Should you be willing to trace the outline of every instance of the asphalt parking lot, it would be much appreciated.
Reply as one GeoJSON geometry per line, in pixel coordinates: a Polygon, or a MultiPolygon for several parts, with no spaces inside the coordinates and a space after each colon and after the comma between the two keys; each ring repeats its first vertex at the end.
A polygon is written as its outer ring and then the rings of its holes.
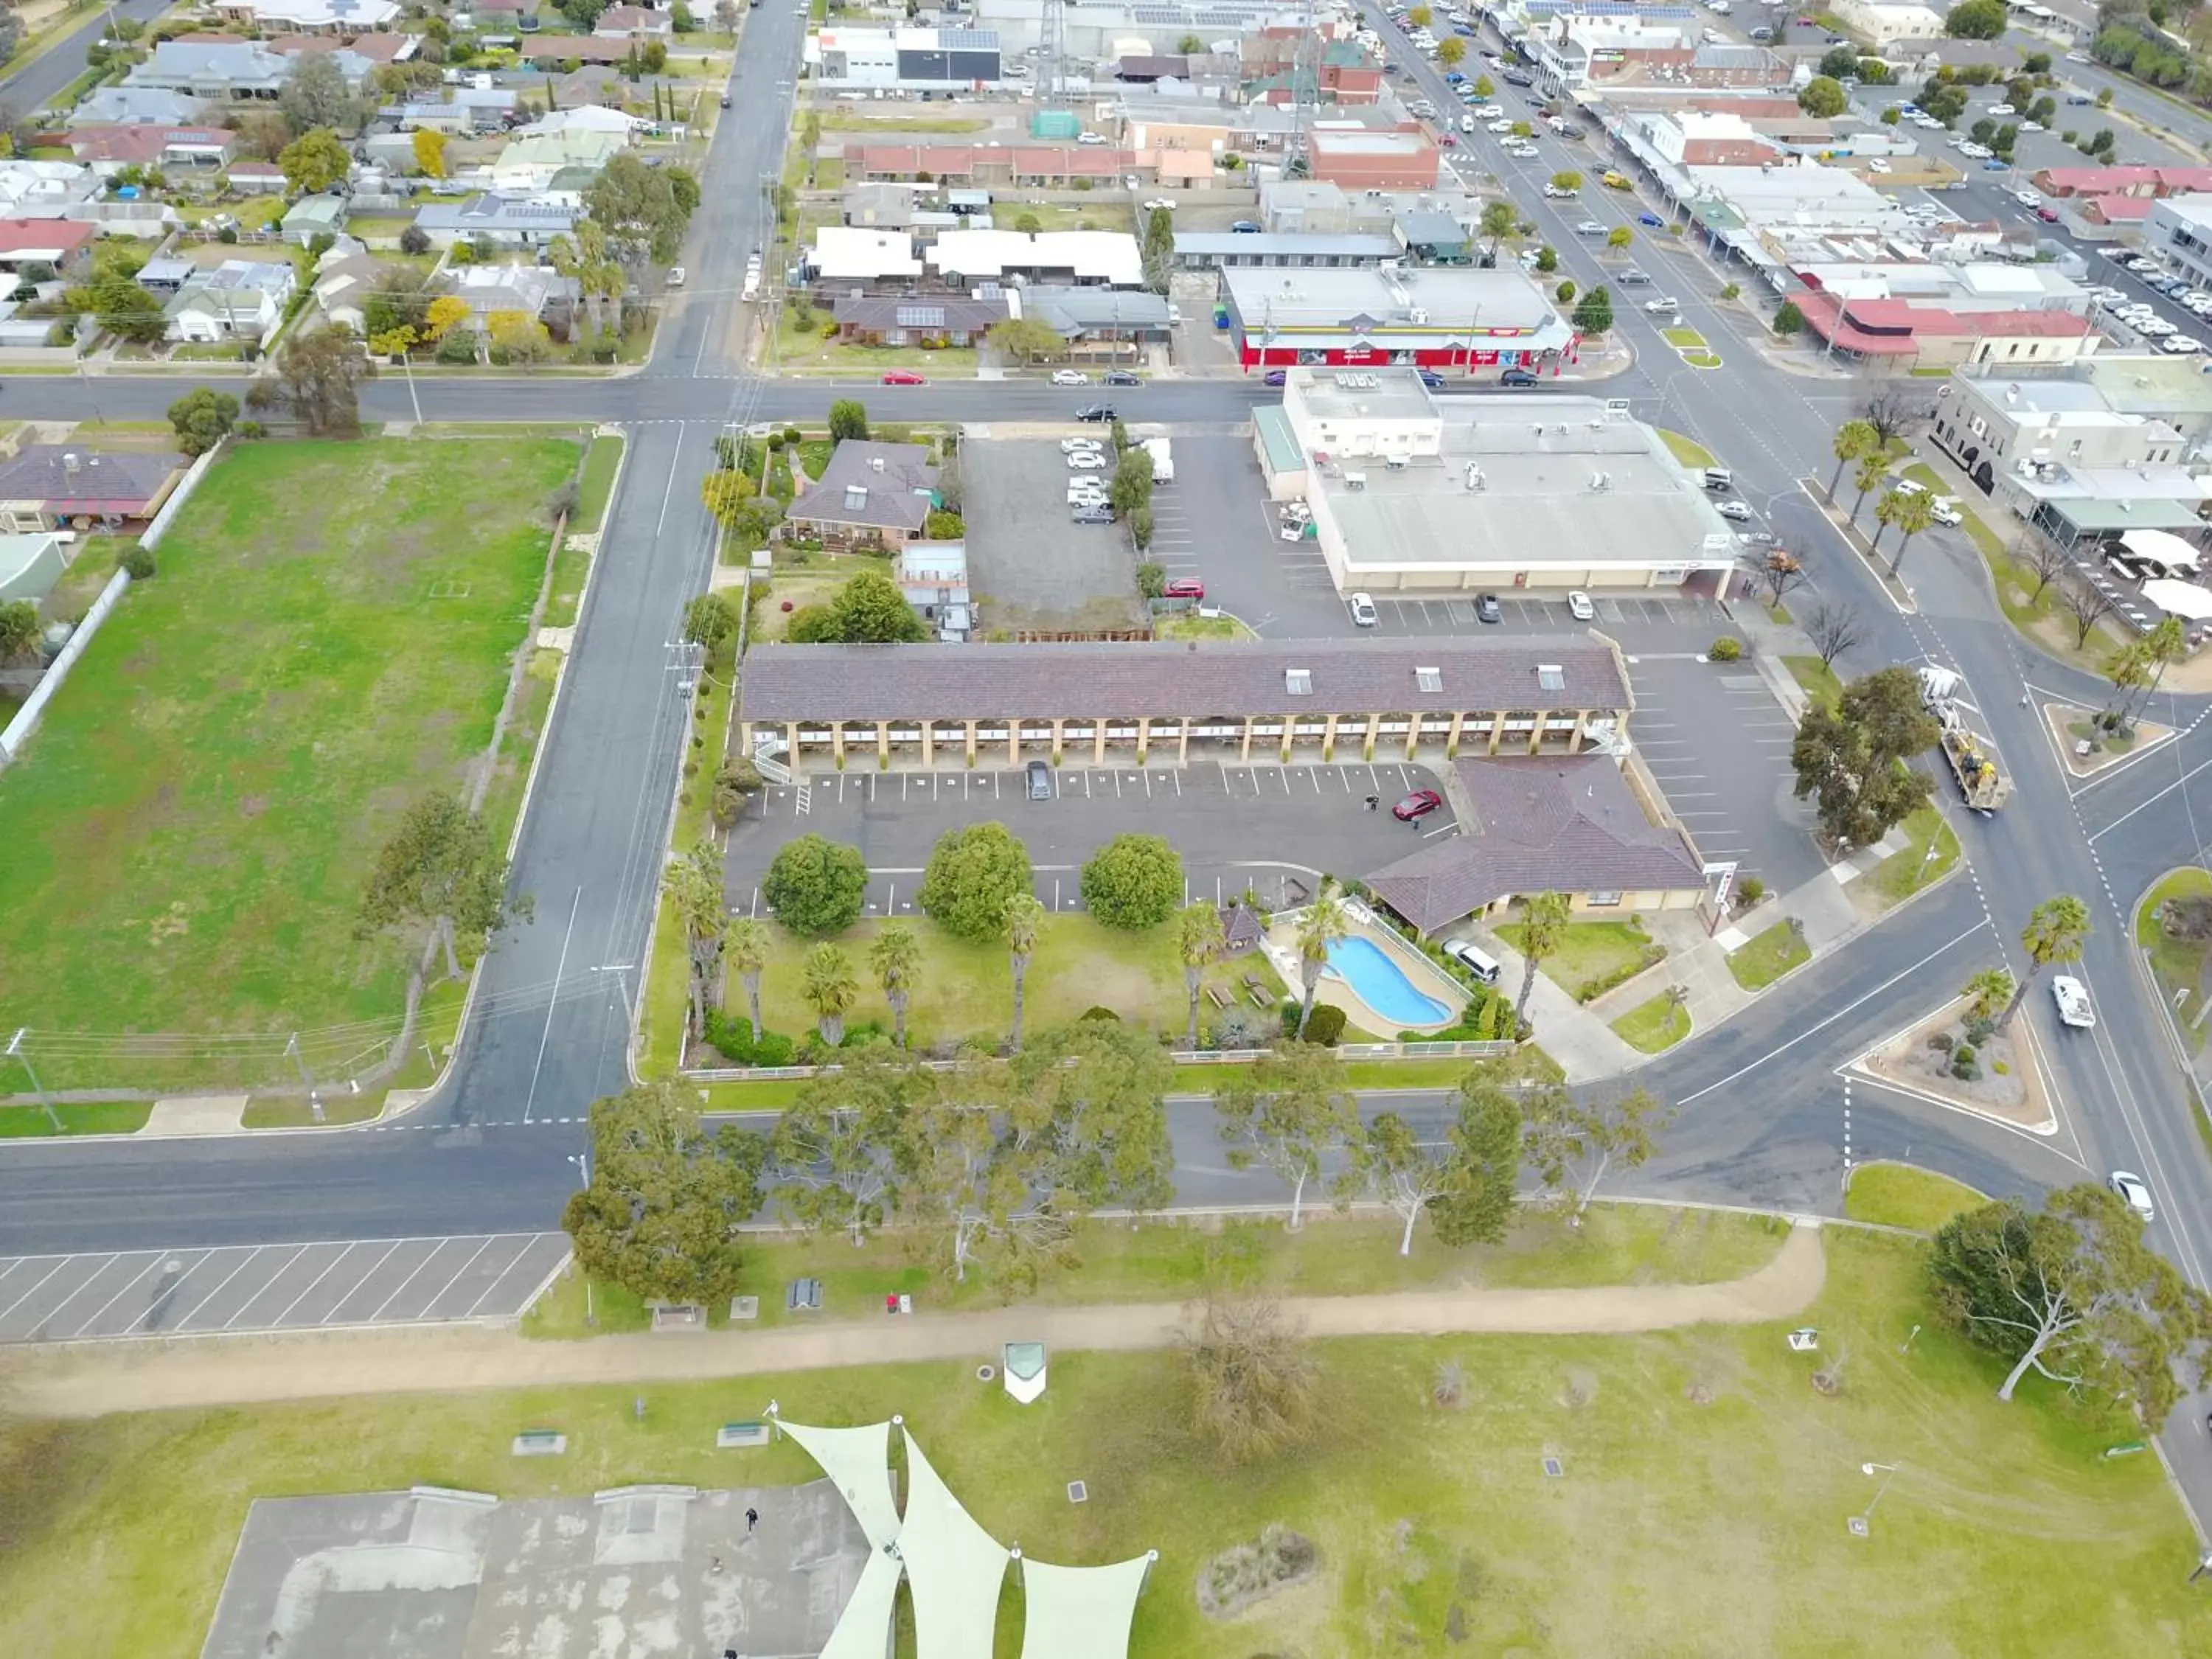
{"type": "MultiPolygon", "coordinates": [[[[1071,472],[1056,439],[969,439],[960,450],[971,586],[987,629],[1011,630],[1130,627],[1143,620],[1134,586],[1135,559],[1121,526],[1073,524],[1065,495],[1071,472]]],[[[1066,431],[1105,438],[1107,428],[1070,423],[1066,431]]],[[[1102,470],[1088,474],[1103,481],[1109,474],[1102,470]]]]}
{"type": "Polygon", "coordinates": [[[1522,630],[1554,632],[1595,627],[1611,632],[1624,627],[1688,629],[1710,635],[1728,628],[1728,617],[1711,599],[1677,592],[1615,596],[1593,593],[1594,623],[1577,622],[1563,597],[1541,598],[1499,592],[1501,621],[1495,624],[1483,624],[1476,615],[1474,594],[1453,598],[1374,595],[1380,630],[1417,634],[1522,630]]]}
{"type": "Polygon", "coordinates": [[[1162,836],[1182,855],[1190,896],[1224,896],[1291,874],[1310,886],[1315,872],[1364,877],[1455,826],[1449,807],[1408,825],[1390,817],[1388,806],[1416,789],[1438,787],[1434,774],[1418,765],[1249,766],[1209,761],[1183,768],[1106,769],[1064,766],[1054,774],[1054,799],[1029,801],[1023,774],[1012,770],[836,775],[811,784],[803,815],[795,789],[770,789],[755,799],[731,835],[725,873],[732,905],[759,915],[759,882],[785,841],[810,831],[860,848],[872,872],[866,908],[872,915],[908,914],[935,841],[948,830],[981,822],[1000,821],[1025,842],[1036,872],[1037,896],[1054,909],[1079,909],[1079,866],[1115,835],[1133,832],[1162,836]],[[1367,794],[1379,796],[1378,811],[1366,810],[1367,794]]]}
{"type": "Polygon", "coordinates": [[[1812,809],[1792,798],[1794,726],[1757,673],[1682,657],[1633,659],[1630,670],[1637,705],[1629,732],[1644,760],[1706,860],[1736,860],[1743,875],[1756,875],[1776,892],[1787,892],[1826,867],[1811,838],[1812,809]]]}
{"type": "Polygon", "coordinates": [[[551,1232],[0,1258],[0,1342],[15,1343],[406,1324],[518,1317],[570,1253],[566,1234],[551,1232]]]}

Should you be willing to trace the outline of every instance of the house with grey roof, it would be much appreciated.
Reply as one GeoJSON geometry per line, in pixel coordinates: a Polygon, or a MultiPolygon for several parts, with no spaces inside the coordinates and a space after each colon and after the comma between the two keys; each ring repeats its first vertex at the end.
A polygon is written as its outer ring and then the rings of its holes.
{"type": "Polygon", "coordinates": [[[296,61],[254,41],[180,40],[158,41],[148,60],[134,66],[125,78],[125,85],[180,94],[216,104],[255,100],[274,100],[289,78],[296,61]]]}
{"type": "Polygon", "coordinates": [[[540,246],[569,233],[583,213],[580,206],[540,201],[495,192],[483,192],[462,201],[436,200],[418,210],[414,222],[436,247],[447,247],[465,238],[501,247],[540,246]]]}
{"type": "Polygon", "coordinates": [[[73,117],[78,124],[149,125],[178,127],[194,125],[204,113],[201,100],[189,93],[127,82],[100,88],[76,107],[73,117]]]}
{"type": "Polygon", "coordinates": [[[1117,343],[1133,342],[1165,342],[1170,337],[1169,302],[1165,297],[1146,291],[1091,286],[1033,285],[1020,290],[1023,314],[1042,321],[1071,343],[1117,343]]]}
{"type": "Polygon", "coordinates": [[[841,343],[882,346],[966,347],[974,345],[994,326],[1008,317],[1010,306],[1004,296],[986,298],[939,295],[916,297],[848,295],[836,299],[831,307],[841,343]]]}
{"type": "Polygon", "coordinates": [[[170,339],[210,343],[237,338],[258,343],[267,338],[282,321],[298,281],[290,261],[267,262],[232,259],[190,278],[164,307],[170,339]]]}
{"type": "Polygon", "coordinates": [[[343,228],[349,207],[343,197],[325,191],[302,197],[284,213],[278,228],[284,240],[308,248],[319,235],[335,236],[343,228]]]}
{"type": "Polygon", "coordinates": [[[168,453],[105,453],[90,451],[80,445],[32,445],[0,462],[0,532],[15,534],[147,520],[159,508],[185,464],[181,457],[168,453]]]}
{"type": "Polygon", "coordinates": [[[1454,754],[1569,757],[1610,746],[1626,729],[1633,702],[1623,659],[1611,640],[1589,634],[1255,641],[975,643],[954,650],[932,646],[757,646],[748,655],[738,708],[747,744],[782,747],[799,767],[839,760],[856,746],[903,765],[944,766],[1077,754],[1102,765],[1109,754],[1156,755],[1175,765],[1212,759],[1249,765],[1349,759],[1443,764],[1454,754]]]}
{"type": "Polygon", "coordinates": [[[1573,909],[1601,915],[1693,907],[1710,885],[1703,858],[1639,762],[1601,753],[1552,757],[1471,757],[1453,763],[1462,793],[1458,830],[1366,878],[1372,896],[1425,936],[1471,915],[1486,915],[1515,900],[1555,890],[1568,895],[1573,909]]]}
{"type": "Polygon", "coordinates": [[[897,547],[921,538],[929,513],[938,506],[938,473],[926,446],[847,440],[838,445],[818,482],[799,495],[787,509],[787,534],[819,539],[827,545],[897,547]]]}
{"type": "Polygon", "coordinates": [[[568,318],[580,294],[576,279],[537,265],[467,265],[447,270],[451,292],[469,305],[477,325],[483,326],[494,314],[516,312],[537,320],[559,320],[564,332],[568,318]]]}
{"type": "Polygon", "coordinates": [[[512,88],[450,88],[451,97],[442,101],[408,101],[382,112],[386,118],[396,119],[403,129],[433,131],[453,136],[497,131],[512,118],[517,108],[519,94],[512,88]]]}

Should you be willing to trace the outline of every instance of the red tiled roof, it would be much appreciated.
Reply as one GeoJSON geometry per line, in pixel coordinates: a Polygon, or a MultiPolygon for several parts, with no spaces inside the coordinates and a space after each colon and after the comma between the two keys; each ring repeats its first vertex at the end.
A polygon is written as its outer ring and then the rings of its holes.
{"type": "Polygon", "coordinates": [[[1917,351],[1923,340],[1993,337],[2081,338],[2095,331],[2091,323],[2072,313],[2051,310],[1954,312],[1944,307],[1896,299],[1850,300],[1846,309],[1832,294],[1810,289],[1793,296],[1813,331],[1849,349],[1875,355],[1908,355],[1917,351]],[[1838,312],[1846,311],[1838,330],[1838,312]]]}
{"type": "Polygon", "coordinates": [[[26,252],[36,252],[54,247],[72,253],[94,240],[97,228],[90,223],[41,219],[0,219],[0,257],[11,257],[26,252]]]}
{"type": "Polygon", "coordinates": [[[166,127],[150,125],[99,123],[71,128],[65,135],[65,142],[79,161],[105,161],[144,165],[160,161],[170,144],[227,147],[236,141],[234,133],[216,127],[166,127]]]}
{"type": "Polygon", "coordinates": [[[2148,221],[2156,198],[2117,195],[2089,197],[2083,210],[2085,214],[2091,214],[2106,223],[2131,222],[2148,221]]]}

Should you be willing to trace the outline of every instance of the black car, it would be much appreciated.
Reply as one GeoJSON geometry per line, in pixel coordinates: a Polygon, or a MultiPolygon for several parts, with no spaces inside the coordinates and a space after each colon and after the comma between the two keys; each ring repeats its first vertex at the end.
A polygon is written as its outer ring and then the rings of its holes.
{"type": "Polygon", "coordinates": [[[1072,513],[1072,521],[1079,525],[1111,525],[1114,521],[1114,515],[1110,507],[1103,506],[1088,506],[1076,508],[1072,513]]]}
{"type": "Polygon", "coordinates": [[[1028,798],[1032,800],[1048,800],[1053,799],[1054,793],[1051,769],[1044,761],[1032,759],[1025,767],[1028,798]]]}
{"type": "Polygon", "coordinates": [[[1116,410],[1109,404],[1091,404],[1084,406],[1076,411],[1075,418],[1080,422],[1110,423],[1117,418],[1116,410]]]}
{"type": "Polygon", "coordinates": [[[1478,595],[1474,605],[1478,619],[1484,623],[1498,623],[1502,622],[1502,608],[1498,596],[1492,592],[1484,592],[1478,595]]]}
{"type": "Polygon", "coordinates": [[[1287,371],[1281,369],[1276,369],[1267,372],[1264,377],[1264,384],[1269,387],[1281,387],[1286,385],[1287,371]]]}
{"type": "Polygon", "coordinates": [[[1137,386],[1142,384],[1141,377],[1130,371],[1116,369],[1109,372],[1103,377],[1102,384],[1116,386],[1137,386]]]}
{"type": "Polygon", "coordinates": [[[1261,233],[1261,226],[1255,222],[1246,220],[1239,220],[1232,222],[1231,229],[1233,234],[1256,234],[1261,233]]]}
{"type": "Polygon", "coordinates": [[[1540,378],[1534,372],[1523,368],[1516,368],[1505,370],[1500,377],[1500,383],[1502,386],[1522,388],[1537,386],[1540,383],[1540,378]]]}
{"type": "Polygon", "coordinates": [[[1417,371],[1425,386],[1431,390],[1442,389],[1446,383],[1443,376],[1431,369],[1422,368],[1417,371]]]}
{"type": "Polygon", "coordinates": [[[1510,70],[1503,73],[1502,79],[1508,84],[1524,88],[1533,87],[1534,83],[1533,77],[1525,73],[1516,70],[1510,70]]]}

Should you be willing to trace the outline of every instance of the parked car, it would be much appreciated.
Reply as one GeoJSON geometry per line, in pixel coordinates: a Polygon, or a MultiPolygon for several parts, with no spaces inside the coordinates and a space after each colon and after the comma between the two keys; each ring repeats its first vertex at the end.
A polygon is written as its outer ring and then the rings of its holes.
{"type": "Polygon", "coordinates": [[[1644,227],[1653,228],[1663,228],[1663,222],[1657,215],[1646,211],[1638,214],[1638,223],[1644,227]]]}
{"type": "Polygon", "coordinates": [[[1446,383],[1443,376],[1433,370],[1426,368],[1419,368],[1417,372],[1424,386],[1429,389],[1435,390],[1443,388],[1446,383]]]}
{"type": "Polygon", "coordinates": [[[892,369],[885,372],[881,378],[881,383],[885,386],[920,386],[927,384],[927,378],[918,372],[902,369],[892,369]]]}
{"type": "Polygon", "coordinates": [[[1475,603],[1476,614],[1480,621],[1485,623],[1498,623],[1502,622],[1502,606],[1497,595],[1492,592],[1484,592],[1478,595],[1475,603]]]}
{"type": "Polygon", "coordinates": [[[1141,378],[1134,373],[1125,370],[1116,369],[1108,372],[1103,378],[1103,384],[1111,386],[1135,386],[1142,384],[1141,378]]]}
{"type": "Polygon", "coordinates": [[[1501,375],[1499,383],[1502,386],[1512,388],[1530,388],[1540,385],[1540,378],[1535,372],[1522,368],[1507,368],[1501,375]]]}
{"type": "Polygon", "coordinates": [[[1423,789],[1413,792],[1402,799],[1392,807],[1392,815],[1400,821],[1412,823],[1440,809],[1443,805],[1443,796],[1435,790],[1423,789]]]}
{"type": "Polygon", "coordinates": [[[680,288],[685,285],[686,278],[686,271],[684,267],[678,265],[671,267],[667,274],[666,285],[671,288],[680,288]]]}
{"type": "Polygon", "coordinates": [[[1286,370],[1278,369],[1268,371],[1263,377],[1263,383],[1266,386],[1274,388],[1283,387],[1286,383],[1286,370]]]}
{"type": "Polygon", "coordinates": [[[1085,406],[1076,410],[1075,418],[1080,422],[1110,423],[1117,418],[1115,410],[1109,404],[1092,404],[1085,406]]]}
{"type": "Polygon", "coordinates": [[[1232,222],[1231,228],[1231,232],[1237,234],[1261,234],[1261,226],[1255,222],[1246,220],[1239,220],[1232,222]]]}
{"type": "Polygon", "coordinates": [[[1177,579],[1166,581],[1163,589],[1163,598],[1173,599],[1185,599],[1195,602],[1204,600],[1206,591],[1202,581],[1196,579],[1177,579]]]}
{"type": "Polygon", "coordinates": [[[2047,205],[2039,205],[2035,210],[2036,217],[2044,223],[2055,224],[2060,222],[2061,216],[2057,210],[2047,205]]]}
{"type": "Polygon", "coordinates": [[[1587,622],[1595,620],[1595,614],[1593,602],[1587,592],[1574,589],[1566,594],[1566,601],[1571,615],[1575,620],[1587,622]]]}
{"type": "Polygon", "coordinates": [[[1378,613],[1370,596],[1364,592],[1356,591],[1348,596],[1352,617],[1356,626],[1364,628],[1375,627],[1378,621],[1378,613]]]}
{"type": "Polygon", "coordinates": [[[1086,436],[1075,436],[1063,439],[1060,446],[1064,454],[1071,454],[1079,452],[1101,452],[1104,447],[1103,440],[1086,436]]]}
{"type": "Polygon", "coordinates": [[[1716,503],[1716,511],[1723,517],[1735,522],[1747,522],[1753,517],[1751,509],[1741,501],[1731,500],[1716,503]]]}
{"type": "Polygon", "coordinates": [[[1066,463],[1073,471],[1104,470],[1109,464],[1103,453],[1095,451],[1079,451],[1065,455],[1066,463]]]}
{"type": "Polygon", "coordinates": [[[2114,1170],[2109,1177],[2109,1186],[2147,1225],[2155,1219],[2155,1212],[2148,1187],[2140,1176],[2124,1170],[2114,1170]]]}
{"type": "Polygon", "coordinates": [[[1103,505],[1080,507],[1073,510],[1071,515],[1073,522],[1081,525],[1109,525],[1115,520],[1111,508],[1103,505]]]}
{"type": "Polygon", "coordinates": [[[1054,372],[1050,377],[1052,385],[1061,386],[1074,386],[1088,385],[1090,377],[1084,372],[1064,368],[1054,372]]]}
{"type": "Polygon", "coordinates": [[[1054,797],[1054,780],[1050,766],[1042,760],[1030,760],[1024,768],[1028,798],[1032,800],[1048,800],[1054,797]]]}

